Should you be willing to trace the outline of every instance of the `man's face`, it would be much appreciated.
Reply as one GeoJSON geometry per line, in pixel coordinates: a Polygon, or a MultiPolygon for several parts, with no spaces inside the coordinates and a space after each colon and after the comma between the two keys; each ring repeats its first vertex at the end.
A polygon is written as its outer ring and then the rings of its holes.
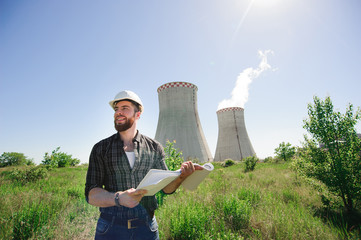
{"type": "Polygon", "coordinates": [[[132,127],[136,119],[138,119],[140,114],[139,112],[135,112],[135,108],[134,106],[131,102],[127,101],[121,101],[117,102],[114,108],[115,109],[114,118],[114,124],[115,128],[118,132],[122,132],[127,130],[132,127]]]}

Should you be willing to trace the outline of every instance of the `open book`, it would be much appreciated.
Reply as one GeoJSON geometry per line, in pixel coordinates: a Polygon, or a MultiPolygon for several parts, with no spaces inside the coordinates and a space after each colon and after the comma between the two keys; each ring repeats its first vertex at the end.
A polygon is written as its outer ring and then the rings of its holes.
{"type": "MultiPolygon", "coordinates": [[[[137,189],[145,189],[149,192],[144,196],[152,196],[162,189],[174,180],[181,174],[181,170],[174,171],[154,169],[151,169],[143,179],[138,186],[137,189]]],[[[181,185],[186,189],[191,191],[195,190],[198,186],[205,178],[215,167],[210,163],[205,163],[207,164],[202,165],[203,169],[201,170],[197,170],[185,179],[181,185]]],[[[193,164],[196,165],[198,164],[193,164]]]]}

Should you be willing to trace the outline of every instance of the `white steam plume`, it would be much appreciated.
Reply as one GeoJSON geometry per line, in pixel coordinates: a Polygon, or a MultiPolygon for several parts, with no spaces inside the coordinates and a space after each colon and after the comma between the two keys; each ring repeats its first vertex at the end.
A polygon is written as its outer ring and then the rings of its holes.
{"type": "Polygon", "coordinates": [[[271,50],[267,50],[263,52],[262,51],[258,51],[261,61],[259,65],[256,69],[250,68],[245,69],[240,73],[238,77],[234,88],[231,94],[232,95],[231,99],[226,99],[221,101],[218,106],[218,110],[223,108],[234,107],[240,107],[244,108],[245,103],[248,101],[249,91],[249,86],[255,78],[256,78],[263,72],[272,68],[267,62],[267,54],[274,52],[271,50]]]}

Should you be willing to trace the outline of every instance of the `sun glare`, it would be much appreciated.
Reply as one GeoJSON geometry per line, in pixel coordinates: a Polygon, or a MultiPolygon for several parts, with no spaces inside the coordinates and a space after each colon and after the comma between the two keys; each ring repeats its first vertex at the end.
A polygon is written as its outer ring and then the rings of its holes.
{"type": "Polygon", "coordinates": [[[279,4],[282,0],[252,0],[253,2],[253,6],[258,7],[273,7],[279,4]]]}

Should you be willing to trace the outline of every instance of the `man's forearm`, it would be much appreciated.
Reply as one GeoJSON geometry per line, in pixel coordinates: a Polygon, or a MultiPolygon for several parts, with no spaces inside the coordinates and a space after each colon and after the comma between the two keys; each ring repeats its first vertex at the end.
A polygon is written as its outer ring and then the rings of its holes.
{"type": "Polygon", "coordinates": [[[177,190],[182,183],[185,179],[184,177],[179,177],[177,178],[170,183],[165,187],[163,188],[163,192],[167,194],[170,194],[177,190]]]}
{"type": "Polygon", "coordinates": [[[186,162],[182,163],[181,168],[181,175],[173,181],[163,188],[163,192],[167,194],[173,193],[176,189],[177,190],[184,180],[189,176],[196,170],[202,170],[203,168],[203,167],[196,164],[195,166],[191,161],[186,162]]]}
{"type": "MultiPolygon", "coordinates": [[[[99,207],[109,207],[116,206],[115,201],[115,193],[109,192],[108,191],[101,188],[94,188],[90,190],[89,195],[89,203],[92,205],[99,207]]],[[[118,201],[119,205],[120,205],[131,208],[137,206],[143,197],[147,192],[147,190],[141,189],[137,190],[133,188],[125,191],[120,191],[116,193],[120,194],[118,196],[118,201]]]]}
{"type": "Polygon", "coordinates": [[[115,206],[114,195],[114,193],[109,192],[101,188],[94,188],[90,190],[89,195],[89,204],[99,207],[108,207],[115,206]]]}

